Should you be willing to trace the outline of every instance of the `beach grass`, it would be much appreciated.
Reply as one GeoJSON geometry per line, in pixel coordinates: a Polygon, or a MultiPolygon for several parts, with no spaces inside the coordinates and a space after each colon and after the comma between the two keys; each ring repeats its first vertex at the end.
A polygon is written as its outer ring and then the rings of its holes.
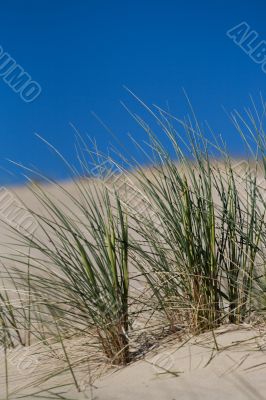
{"type": "Polygon", "coordinates": [[[5,333],[4,348],[7,342],[14,346],[10,331],[15,332],[17,342],[24,345],[31,343],[31,336],[36,337],[49,347],[58,342],[61,346],[66,366],[70,371],[76,386],[80,390],[66,341],[70,338],[88,337],[87,346],[102,354],[109,365],[124,366],[133,361],[138,352],[138,334],[134,340],[134,346],[130,338],[134,333],[134,320],[146,318],[145,328],[156,337],[151,322],[157,318],[165,324],[161,331],[171,334],[182,331],[193,335],[208,331],[226,323],[237,324],[263,317],[266,306],[265,249],[266,242],[265,217],[266,203],[262,181],[266,173],[266,142],[263,127],[264,111],[257,122],[249,113],[250,126],[239,114],[234,119],[234,123],[250,155],[245,161],[245,171],[233,157],[222,140],[204,134],[192,109],[192,118],[180,121],[160,108],[152,109],[141,103],[156,123],[158,131],[137,115],[132,115],[147,134],[148,150],[142,143],[135,143],[141,153],[146,155],[148,168],[121,154],[121,163],[101,154],[96,147],[91,149],[79,135],[77,157],[81,170],[75,168],[51,145],[44,141],[71,171],[74,192],[67,189],[67,185],[58,183],[27,167],[23,167],[25,173],[40,177],[41,184],[29,178],[31,191],[39,205],[40,212],[30,207],[26,208],[38,223],[38,230],[30,236],[14,227],[10,228],[17,241],[17,255],[10,254],[5,257],[8,263],[16,262],[17,279],[12,282],[18,294],[22,291],[28,294],[27,307],[14,311],[6,291],[0,295],[0,327],[5,333]],[[119,180],[107,178],[105,173],[96,177],[91,175],[91,165],[88,158],[97,166],[97,160],[107,160],[122,171],[120,178],[127,184],[129,174],[123,166],[135,167],[133,179],[135,190],[145,206],[143,211],[120,190],[119,180]],[[134,290],[136,275],[142,289],[134,290]],[[22,327],[27,330],[27,339],[21,336],[22,327]],[[56,189],[52,194],[49,187],[56,189]],[[245,132],[248,126],[249,136],[245,132]]]}

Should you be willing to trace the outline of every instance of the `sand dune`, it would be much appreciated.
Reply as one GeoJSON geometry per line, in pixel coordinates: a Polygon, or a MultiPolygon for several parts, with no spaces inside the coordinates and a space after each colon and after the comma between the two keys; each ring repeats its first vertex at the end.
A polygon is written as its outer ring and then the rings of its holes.
{"type": "MultiPolygon", "coordinates": [[[[227,398],[240,400],[249,399],[265,400],[266,383],[265,378],[266,356],[266,332],[246,326],[238,327],[230,325],[217,329],[214,333],[208,333],[188,339],[184,342],[170,341],[152,352],[142,360],[119,370],[109,370],[106,375],[95,381],[91,386],[83,373],[78,378],[83,384],[84,393],[78,393],[70,375],[61,375],[52,381],[56,385],[67,385],[61,389],[67,399],[114,400],[133,400],[137,399],[172,400],[199,400],[203,399],[220,400],[227,398]]],[[[10,370],[10,387],[19,387],[37,379],[41,374],[40,370],[36,370],[28,375],[26,369],[22,376],[18,371],[17,366],[13,363],[10,370]]],[[[26,394],[26,398],[34,399],[30,394],[45,388],[45,383],[20,392],[26,394]]],[[[5,399],[3,364],[1,364],[1,399],[5,399]]],[[[38,397],[44,399],[48,392],[44,393],[38,397]]]]}
{"type": "MultiPolygon", "coordinates": [[[[189,339],[180,341],[168,339],[167,343],[163,343],[139,361],[119,370],[115,369],[108,369],[102,377],[95,380],[92,384],[88,383],[85,393],[78,393],[75,388],[71,374],[61,375],[52,380],[55,386],[59,384],[69,385],[63,389],[65,398],[79,399],[86,398],[93,400],[131,400],[135,399],[172,400],[178,400],[185,399],[189,400],[206,399],[214,400],[231,399],[265,399],[266,387],[265,373],[266,369],[266,337],[265,332],[247,325],[238,327],[234,326],[228,326],[220,328],[213,333],[208,333],[189,339]]],[[[44,373],[40,367],[48,360],[38,361],[38,367],[33,372],[25,367],[23,374],[19,372],[18,361],[19,357],[10,352],[9,359],[8,372],[10,383],[10,394],[16,388],[32,383],[34,387],[25,389],[26,398],[35,398],[29,394],[37,390],[36,379],[44,373]]],[[[37,200],[25,186],[7,189],[37,212],[43,212],[37,200]]],[[[0,224],[0,254],[6,254],[7,246],[3,243],[15,244],[10,238],[5,224],[0,224]]],[[[0,399],[5,399],[5,373],[4,352],[1,348],[1,360],[0,399]]],[[[56,186],[48,185],[45,190],[62,201],[62,194],[56,186]]],[[[75,183],[67,182],[62,185],[71,194],[76,195],[75,183]]],[[[34,348],[30,348],[29,354],[34,354],[34,348]]],[[[44,399],[47,394],[42,393],[39,397],[44,399]]],[[[49,361],[45,369],[46,374],[49,369],[49,361]]],[[[84,373],[78,377],[84,380],[84,373]]],[[[23,352],[22,348],[17,351],[23,352]]],[[[6,263],[11,266],[11,262],[6,263]]]]}

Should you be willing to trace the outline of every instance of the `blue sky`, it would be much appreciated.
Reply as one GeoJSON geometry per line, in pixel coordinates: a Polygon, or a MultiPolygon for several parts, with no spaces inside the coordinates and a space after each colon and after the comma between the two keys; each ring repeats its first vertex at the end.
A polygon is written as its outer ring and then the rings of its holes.
{"type": "Polygon", "coordinates": [[[20,171],[8,164],[7,158],[29,165],[34,165],[51,177],[62,178],[67,176],[64,167],[33,134],[37,132],[51,142],[72,161],[73,157],[74,132],[69,123],[73,123],[81,133],[95,137],[101,148],[106,149],[113,139],[101,126],[92,115],[92,110],[109,125],[120,140],[131,148],[127,135],[129,131],[141,141],[145,137],[119,102],[124,101],[133,110],[137,109],[141,114],[140,108],[122,86],[127,86],[148,104],[155,103],[163,107],[169,107],[172,113],[180,117],[187,113],[182,87],[186,90],[200,119],[209,121],[215,132],[223,134],[233,153],[237,154],[240,141],[231,128],[223,109],[241,108],[248,104],[250,94],[256,97],[260,91],[264,94],[266,75],[258,64],[254,63],[226,34],[227,30],[245,20],[258,33],[261,40],[266,40],[266,1],[203,1],[137,0],[131,1],[71,0],[43,1],[15,0],[1,4],[0,45],[43,89],[40,95],[34,102],[26,103],[0,78],[0,131],[1,137],[0,166],[11,171],[13,175],[0,171],[1,185],[21,181],[20,171]]]}

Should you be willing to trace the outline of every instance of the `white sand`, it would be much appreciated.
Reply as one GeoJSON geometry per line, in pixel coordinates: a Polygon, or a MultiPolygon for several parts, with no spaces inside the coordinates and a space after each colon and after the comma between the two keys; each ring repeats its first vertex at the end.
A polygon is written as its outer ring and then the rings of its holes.
{"type": "Polygon", "coordinates": [[[97,400],[148,399],[156,400],[207,399],[213,400],[220,399],[266,399],[266,336],[258,338],[258,331],[243,329],[237,329],[218,335],[222,328],[216,332],[219,351],[216,350],[212,334],[206,334],[195,338],[189,343],[178,349],[178,343],[152,357],[148,357],[148,361],[141,361],[95,383],[94,395],[97,400]],[[160,368],[161,366],[170,372],[160,368]]]}
{"type": "MultiPolygon", "coordinates": [[[[247,326],[243,327],[227,326],[216,330],[215,335],[218,351],[212,333],[207,333],[193,338],[186,343],[175,341],[153,352],[140,361],[118,371],[114,371],[95,381],[91,387],[87,387],[85,393],[77,393],[72,382],[71,376],[60,376],[53,381],[54,384],[70,384],[69,388],[64,389],[66,398],[77,399],[104,400],[134,400],[139,399],[150,400],[178,400],[183,399],[192,400],[203,399],[218,400],[228,399],[241,400],[266,399],[266,333],[247,326]]],[[[14,362],[9,372],[10,384],[12,388],[12,382],[19,386],[31,380],[34,382],[40,372],[39,368],[28,376],[26,369],[22,376],[14,362]]],[[[3,364],[2,366],[0,399],[5,399],[3,373],[3,364]]],[[[28,393],[33,393],[39,389],[35,386],[28,393]]],[[[26,398],[33,399],[29,394],[26,398]]],[[[46,398],[44,394],[39,398],[46,398]]]]}

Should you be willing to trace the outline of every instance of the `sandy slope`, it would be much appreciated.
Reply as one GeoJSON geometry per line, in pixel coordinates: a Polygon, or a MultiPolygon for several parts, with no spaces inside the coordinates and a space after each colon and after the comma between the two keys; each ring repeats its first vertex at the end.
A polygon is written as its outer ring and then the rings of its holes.
{"type": "Polygon", "coordinates": [[[144,399],[162,400],[199,399],[266,399],[266,347],[265,338],[255,338],[258,332],[241,329],[221,334],[216,332],[219,351],[215,349],[212,334],[202,335],[178,349],[177,345],[168,348],[146,362],[144,361],[135,364],[113,375],[96,382],[97,389],[94,389],[95,399],[101,400],[144,399]],[[164,371],[160,366],[165,367],[169,372],[164,371]]]}
{"type": "MultiPolygon", "coordinates": [[[[78,394],[73,384],[63,390],[65,398],[72,399],[111,400],[134,400],[138,399],[167,400],[199,400],[203,399],[218,400],[228,399],[241,400],[266,399],[266,336],[264,332],[246,326],[238,328],[234,326],[226,326],[215,331],[215,341],[212,333],[207,333],[191,339],[185,343],[174,341],[155,351],[144,359],[118,371],[112,372],[94,382],[92,386],[88,385],[85,392],[78,394]]],[[[23,376],[18,373],[17,367],[14,363],[10,371],[10,381],[20,385],[32,379],[35,373],[35,379],[40,372],[37,368],[33,374],[27,374],[25,369],[23,376]]],[[[70,375],[58,377],[53,384],[68,384],[72,382],[70,375]]],[[[5,398],[3,375],[3,368],[1,374],[1,399],[5,398]]],[[[41,388],[35,386],[35,390],[31,389],[31,393],[41,388]]],[[[45,399],[44,394],[38,398],[45,399]]],[[[29,394],[26,398],[33,399],[29,394]]]]}
{"type": "MultiPolygon", "coordinates": [[[[175,342],[155,351],[144,359],[114,373],[110,373],[95,381],[92,386],[88,387],[85,394],[79,394],[75,391],[71,375],[61,376],[55,379],[54,384],[70,384],[69,388],[65,389],[67,398],[77,399],[87,398],[91,400],[121,400],[150,399],[155,400],[208,399],[212,400],[221,399],[266,399],[266,336],[257,330],[245,327],[238,328],[232,327],[220,328],[215,334],[216,344],[211,332],[192,339],[186,343],[175,342]]],[[[18,366],[18,356],[9,366],[10,391],[14,388],[35,381],[38,374],[42,374],[41,369],[42,363],[34,370],[34,374],[26,369],[21,376],[18,366]]],[[[31,207],[41,212],[38,203],[25,187],[11,189],[16,193],[31,207]]],[[[3,357],[3,350],[0,349],[1,362],[0,369],[0,399],[5,399],[5,375],[3,357]]],[[[6,228],[0,224],[0,243],[8,242],[6,228]]],[[[63,184],[71,193],[75,193],[74,183],[63,184]]],[[[56,196],[62,196],[57,188],[53,187],[46,188],[56,196]]],[[[7,247],[0,244],[0,253],[6,253],[7,247]]],[[[42,394],[39,399],[47,398],[42,394]]],[[[27,398],[32,398],[28,393],[27,398]]]]}

